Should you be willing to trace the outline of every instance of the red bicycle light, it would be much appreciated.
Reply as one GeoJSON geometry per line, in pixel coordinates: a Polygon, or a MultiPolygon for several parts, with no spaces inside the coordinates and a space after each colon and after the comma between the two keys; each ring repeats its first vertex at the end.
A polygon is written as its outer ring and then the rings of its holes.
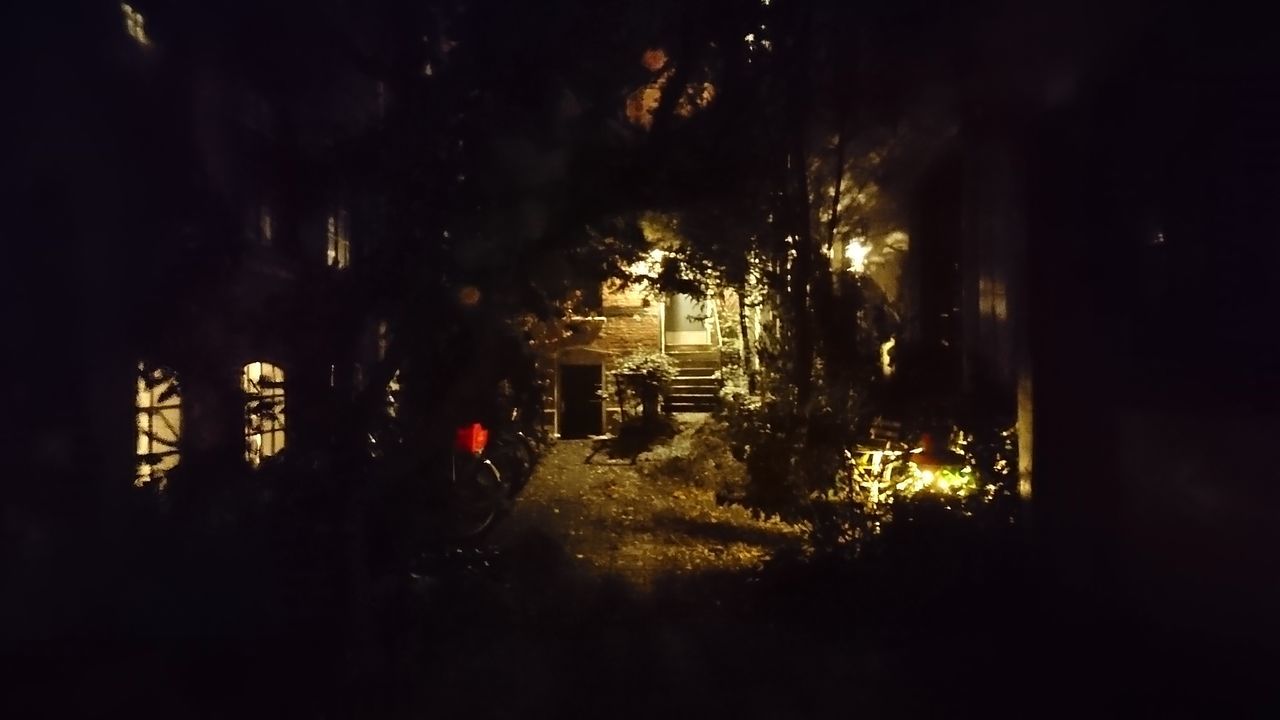
{"type": "Polygon", "coordinates": [[[461,452],[466,452],[477,456],[481,454],[487,444],[489,433],[480,423],[472,423],[471,425],[458,428],[455,437],[455,448],[461,452]]]}

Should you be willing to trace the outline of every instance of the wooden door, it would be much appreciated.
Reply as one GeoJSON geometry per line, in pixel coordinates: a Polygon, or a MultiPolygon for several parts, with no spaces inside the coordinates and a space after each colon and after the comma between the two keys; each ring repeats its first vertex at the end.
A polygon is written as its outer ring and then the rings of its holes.
{"type": "Polygon", "coordinates": [[[602,381],[602,365],[560,365],[560,406],[561,412],[559,432],[562,438],[582,438],[603,433],[603,404],[601,395],[602,381]]]}

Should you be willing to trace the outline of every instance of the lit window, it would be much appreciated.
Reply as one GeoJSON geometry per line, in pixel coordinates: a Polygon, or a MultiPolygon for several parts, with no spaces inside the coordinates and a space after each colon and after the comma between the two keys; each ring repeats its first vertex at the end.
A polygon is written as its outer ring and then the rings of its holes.
{"type": "Polygon", "coordinates": [[[242,389],[245,394],[245,458],[252,466],[257,467],[263,460],[280,452],[285,445],[285,398],[284,373],[282,369],[272,364],[263,362],[253,362],[244,366],[242,376],[242,389]]]}
{"type": "Polygon", "coordinates": [[[149,367],[144,363],[138,364],[136,399],[136,444],[137,466],[135,485],[142,486],[157,480],[163,490],[165,479],[165,473],[179,463],[179,441],[181,433],[181,404],[180,389],[176,375],[172,370],[160,367],[149,367]]]}
{"type": "Polygon", "coordinates": [[[1008,301],[1006,283],[1001,279],[992,277],[988,275],[981,275],[978,280],[978,292],[979,312],[982,317],[992,319],[998,322],[1008,321],[1008,301]]]}
{"type": "Polygon", "coordinates": [[[122,3],[120,6],[124,18],[125,28],[130,37],[143,46],[149,46],[151,41],[147,35],[145,27],[145,17],[130,5],[122,3]]]}
{"type": "Polygon", "coordinates": [[[350,261],[349,217],[345,210],[340,210],[328,216],[326,226],[326,261],[329,266],[339,269],[348,268],[350,261]]]}
{"type": "Polygon", "coordinates": [[[259,238],[262,244],[266,246],[270,246],[273,240],[274,220],[270,208],[266,204],[259,207],[259,216],[258,220],[259,230],[259,238]]]}

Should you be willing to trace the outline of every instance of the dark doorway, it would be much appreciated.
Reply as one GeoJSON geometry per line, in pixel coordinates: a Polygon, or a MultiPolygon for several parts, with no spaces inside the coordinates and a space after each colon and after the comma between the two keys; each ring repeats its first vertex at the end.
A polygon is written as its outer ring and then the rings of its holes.
{"type": "Polygon", "coordinates": [[[560,370],[560,401],[561,405],[560,436],[566,438],[582,438],[603,433],[601,388],[602,370],[601,365],[561,365],[560,370]]]}

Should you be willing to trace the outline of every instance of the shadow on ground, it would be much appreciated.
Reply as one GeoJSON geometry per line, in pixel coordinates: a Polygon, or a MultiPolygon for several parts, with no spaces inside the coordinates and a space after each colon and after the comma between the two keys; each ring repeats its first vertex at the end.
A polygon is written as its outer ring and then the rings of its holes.
{"type": "Polygon", "coordinates": [[[0,697],[4,717],[316,718],[713,718],[1243,716],[1278,704],[1273,675],[1258,646],[1224,643],[1159,626],[1140,612],[1086,601],[1043,585],[1018,526],[979,526],[949,515],[934,524],[901,523],[857,558],[816,558],[806,552],[794,529],[715,504],[714,491],[624,465],[584,463],[590,443],[561,443],[487,548],[445,551],[414,574],[393,574],[353,587],[347,559],[355,546],[344,526],[295,538],[276,522],[208,534],[133,531],[137,537],[68,544],[5,589],[3,657],[14,692],[0,697]]]}
{"type": "MultiPolygon", "coordinates": [[[[645,583],[586,564],[547,531],[529,525],[511,535],[502,550],[449,552],[426,575],[394,584],[368,598],[369,647],[349,642],[353,604],[270,593],[278,567],[218,548],[228,562],[202,565],[199,583],[136,588],[134,614],[104,604],[61,636],[40,635],[41,651],[16,657],[8,676],[36,704],[6,717],[358,718],[705,717],[763,718],[880,717],[1013,717],[1147,716],[1164,713],[1241,716],[1275,697],[1267,666],[1245,651],[1153,627],[1143,619],[1045,594],[1027,579],[1026,566],[1010,536],[954,533],[945,545],[899,536],[898,544],[853,562],[780,553],[760,567],[660,573],[645,583]],[[253,566],[269,575],[245,574],[253,566]]],[[[102,604],[102,595],[75,595],[70,602],[102,604]]]]}
{"type": "Polygon", "coordinates": [[[1136,616],[1047,596],[1027,580],[1020,559],[980,542],[930,549],[928,561],[907,569],[885,557],[856,562],[779,557],[757,570],[716,570],[659,576],[644,590],[624,577],[587,570],[547,535],[528,530],[507,554],[493,559],[482,581],[451,585],[432,600],[433,623],[424,633],[427,658],[403,706],[453,717],[724,717],[747,718],[892,717],[1109,717],[1149,713],[1234,714],[1257,711],[1278,698],[1255,651],[1171,633],[1136,616]],[[939,575],[919,569],[949,564],[954,571],[939,575]]]}

